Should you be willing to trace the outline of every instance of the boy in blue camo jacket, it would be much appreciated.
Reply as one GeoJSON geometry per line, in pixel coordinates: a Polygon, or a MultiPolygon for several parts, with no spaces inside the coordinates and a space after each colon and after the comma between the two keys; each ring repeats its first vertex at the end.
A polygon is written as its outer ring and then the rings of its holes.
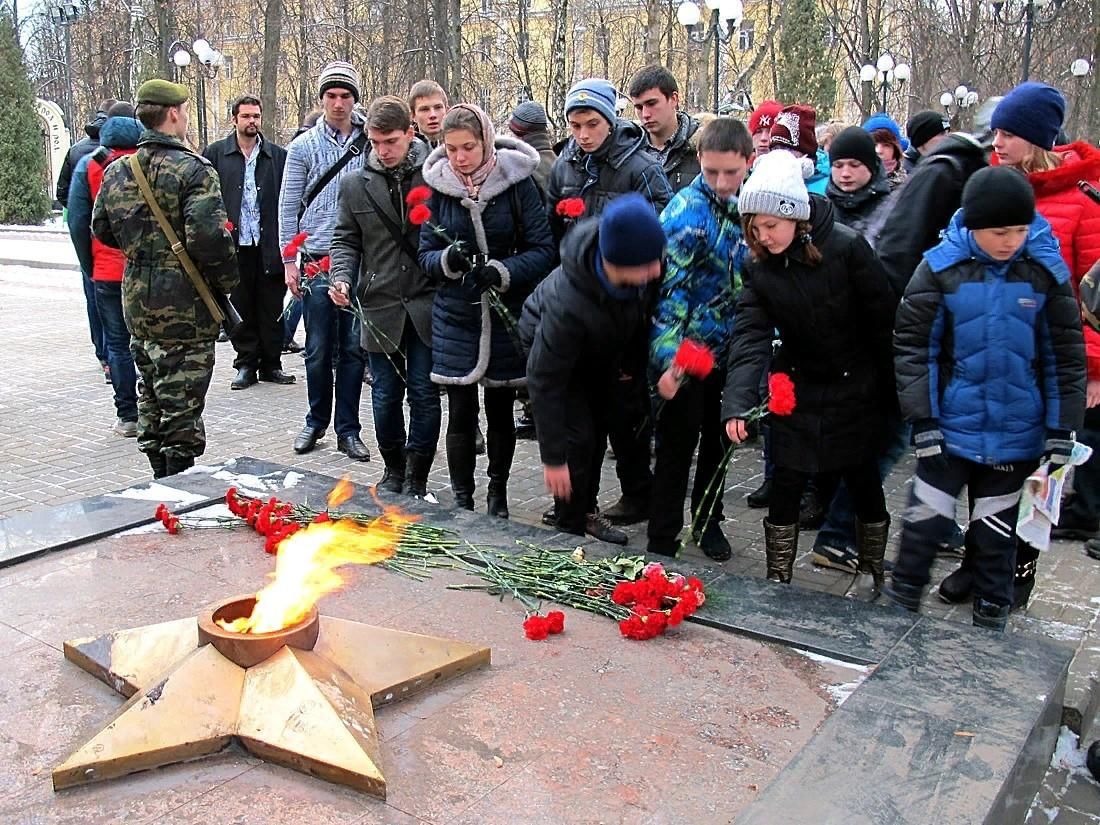
{"type": "Polygon", "coordinates": [[[693,538],[709,558],[722,561],[731,558],[731,547],[721,531],[723,478],[715,481],[727,443],[720,415],[726,348],[733,328],[735,307],[741,284],[741,261],[745,254],[736,197],[753,157],[752,139],[742,122],[723,117],[710,122],[696,135],[701,174],[673,198],[660,217],[667,238],[666,271],[662,281],[651,334],[650,369],[657,378],[659,401],[656,422],[657,444],[654,486],[648,532],[648,553],[674,557],[679,549],[688,476],[697,443],[699,452],[691,498],[693,538]],[[715,357],[717,367],[702,381],[689,378],[673,363],[679,347],[685,339],[707,346],[715,357]]]}

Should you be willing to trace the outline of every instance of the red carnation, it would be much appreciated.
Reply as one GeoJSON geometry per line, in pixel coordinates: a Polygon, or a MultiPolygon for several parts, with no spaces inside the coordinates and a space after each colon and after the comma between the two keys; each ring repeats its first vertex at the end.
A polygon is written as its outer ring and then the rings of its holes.
{"type": "Polygon", "coordinates": [[[329,255],[327,255],[320,259],[318,266],[321,272],[329,272],[331,268],[331,259],[329,255]]]}
{"type": "Polygon", "coordinates": [[[309,233],[303,232],[298,232],[292,239],[282,250],[282,254],[284,258],[291,258],[295,257],[307,238],[309,233]]]}
{"type": "Polygon", "coordinates": [[[225,229],[231,233],[235,228],[235,226],[231,220],[227,220],[225,223],[225,229]]]}
{"type": "Polygon", "coordinates": [[[585,211],[585,204],[582,198],[566,198],[559,201],[555,208],[555,213],[560,216],[571,219],[576,219],[582,216],[585,211]]]}
{"type": "Polygon", "coordinates": [[[432,218],[432,214],[428,206],[422,203],[418,203],[411,208],[408,214],[408,220],[414,225],[420,226],[432,218]]]}
{"type": "Polygon", "coordinates": [[[786,373],[772,373],[768,379],[768,389],[769,393],[768,404],[768,409],[771,413],[782,416],[790,415],[794,410],[796,406],[795,388],[791,379],[786,373]]]}
{"type": "Polygon", "coordinates": [[[633,582],[622,581],[617,584],[612,592],[611,599],[615,604],[623,605],[627,605],[633,602],[635,598],[634,587],[633,582]]]}
{"type": "Polygon", "coordinates": [[[547,618],[536,614],[528,617],[524,620],[523,625],[526,637],[531,640],[543,640],[547,638],[550,632],[550,624],[547,618]]]}
{"type": "Polygon", "coordinates": [[[701,343],[686,339],[682,341],[673,359],[673,365],[687,375],[698,380],[703,380],[713,371],[715,364],[715,359],[711,350],[701,343]]]}
{"type": "Polygon", "coordinates": [[[164,524],[169,534],[178,534],[181,526],[178,518],[174,515],[170,515],[164,520],[164,524]]]}
{"type": "Polygon", "coordinates": [[[564,629],[565,615],[562,611],[550,611],[546,616],[549,634],[558,634],[562,633],[564,629]]]}
{"type": "Polygon", "coordinates": [[[314,278],[320,271],[318,262],[311,261],[304,266],[304,273],[307,278],[314,278]]]}
{"type": "Polygon", "coordinates": [[[406,197],[406,204],[410,207],[414,207],[425,203],[431,198],[432,190],[427,185],[419,185],[411,189],[406,197]]]}
{"type": "Polygon", "coordinates": [[[313,523],[323,523],[331,521],[328,512],[322,512],[313,518],[313,523]]]}

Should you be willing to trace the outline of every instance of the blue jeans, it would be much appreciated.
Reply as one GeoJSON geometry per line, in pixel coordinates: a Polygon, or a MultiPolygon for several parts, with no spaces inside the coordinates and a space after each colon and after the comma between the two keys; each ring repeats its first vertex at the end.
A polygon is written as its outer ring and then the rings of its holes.
{"type": "Polygon", "coordinates": [[[324,431],[332,420],[337,436],[358,435],[361,430],[359,410],[366,359],[360,344],[360,325],[353,314],[334,305],[325,290],[317,289],[311,292],[303,292],[303,306],[306,332],[305,361],[309,410],[306,417],[306,426],[324,431]],[[333,422],[333,400],[335,392],[335,418],[333,422]]]}
{"type": "Polygon", "coordinates": [[[137,409],[136,370],[130,348],[131,336],[124,320],[121,291],[121,282],[102,282],[94,282],[94,289],[97,313],[101,321],[106,343],[117,416],[122,421],[138,421],[137,409]]]}
{"type": "MultiPolygon", "coordinates": [[[[829,507],[826,521],[818,532],[813,546],[826,546],[840,549],[847,548],[854,549],[856,545],[855,530],[855,515],[851,499],[845,484],[842,480],[829,507]]],[[[910,427],[908,423],[898,418],[890,418],[886,424],[887,439],[878,458],[878,465],[880,480],[884,480],[908,449],[910,438],[910,427]]]]}
{"type": "Polygon", "coordinates": [[[372,392],[372,405],[376,438],[381,450],[402,448],[428,455],[435,455],[441,424],[441,402],[438,390],[431,380],[432,350],[417,334],[411,321],[406,317],[406,325],[397,351],[391,354],[368,352],[368,362],[374,377],[372,392]],[[407,442],[403,405],[407,393],[410,412],[407,442]]]}
{"type": "Polygon", "coordinates": [[[108,347],[104,329],[96,303],[96,293],[95,284],[90,276],[82,273],[82,279],[86,305],[86,309],[91,339],[98,361],[102,364],[108,364],[108,347]]]}
{"type": "Polygon", "coordinates": [[[284,336],[283,343],[284,347],[292,341],[297,331],[298,327],[303,315],[303,302],[292,298],[292,302],[283,323],[284,325],[284,336]]]}

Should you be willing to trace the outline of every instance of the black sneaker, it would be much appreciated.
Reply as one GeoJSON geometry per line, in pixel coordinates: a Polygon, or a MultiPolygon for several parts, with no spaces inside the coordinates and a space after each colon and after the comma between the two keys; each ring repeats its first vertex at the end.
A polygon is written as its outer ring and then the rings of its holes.
{"type": "Polygon", "coordinates": [[[946,577],[941,583],[937,591],[940,599],[949,604],[956,604],[964,602],[970,599],[973,593],[973,575],[965,566],[961,566],[946,577]]]}
{"type": "Polygon", "coordinates": [[[585,533],[601,541],[614,544],[626,545],[629,539],[625,532],[613,526],[602,513],[591,513],[586,516],[585,533]]]}
{"type": "Polygon", "coordinates": [[[856,550],[847,547],[839,548],[826,545],[814,545],[811,560],[814,565],[838,570],[852,575],[858,572],[858,556],[856,550]]]}
{"type": "Polygon", "coordinates": [[[696,541],[707,557],[716,561],[726,561],[732,557],[732,549],[730,544],[721,529],[719,521],[708,521],[708,523],[696,541]]]}
{"type": "Polygon", "coordinates": [[[759,488],[746,496],[746,502],[749,508],[760,509],[766,508],[770,505],[771,489],[772,484],[771,479],[765,479],[759,488]]]}

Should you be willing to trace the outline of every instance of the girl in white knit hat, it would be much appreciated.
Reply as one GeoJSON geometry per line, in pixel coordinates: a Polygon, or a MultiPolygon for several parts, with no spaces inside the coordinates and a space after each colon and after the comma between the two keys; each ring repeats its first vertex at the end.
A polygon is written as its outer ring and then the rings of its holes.
{"type": "Polygon", "coordinates": [[[807,193],[798,160],[786,152],[771,152],[758,160],[738,199],[745,239],[751,251],[730,348],[722,411],[729,437],[735,444],[746,439],[746,415],[758,404],[762,372],[785,373],[793,381],[796,405],[791,415],[769,415],[775,469],[768,516],[764,521],[768,579],[789,583],[797,548],[800,498],[812,476],[824,501],[829,501],[842,478],[847,486],[856,510],[860,576],[851,595],[873,599],[880,588],[889,521],[877,466],[879,439],[889,406],[897,403],[893,387],[892,332],[896,300],[885,273],[867,242],[852,230],[836,222],[828,199],[807,193]],[[782,346],[772,358],[773,329],[778,331],[782,346]]]}

